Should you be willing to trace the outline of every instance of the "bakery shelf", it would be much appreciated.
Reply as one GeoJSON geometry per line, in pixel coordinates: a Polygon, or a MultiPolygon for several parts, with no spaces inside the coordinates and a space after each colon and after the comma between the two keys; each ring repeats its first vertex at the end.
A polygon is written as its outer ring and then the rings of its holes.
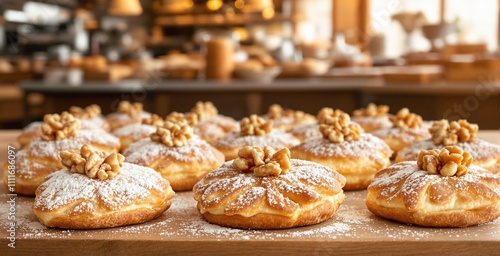
{"type": "MultiPolygon", "coordinates": [[[[346,200],[334,216],[325,222],[312,226],[281,230],[241,230],[222,227],[205,222],[197,211],[195,202],[191,192],[177,193],[170,209],[157,219],[146,223],[109,229],[93,230],[70,230],[48,229],[41,225],[31,211],[32,198],[16,196],[16,249],[8,248],[8,235],[5,227],[9,224],[8,215],[8,197],[5,187],[0,187],[0,223],[4,227],[1,232],[0,245],[2,255],[19,255],[41,253],[45,255],[80,255],[84,252],[90,255],[237,255],[357,255],[361,254],[380,255],[497,255],[500,244],[500,219],[482,225],[465,228],[427,228],[397,223],[379,218],[370,213],[364,205],[365,191],[346,192],[346,200]]],[[[0,131],[0,161],[5,162],[7,155],[7,144],[13,143],[19,131],[5,131],[0,131]]],[[[479,131],[479,137],[500,144],[500,133],[496,131],[479,131]]]]}

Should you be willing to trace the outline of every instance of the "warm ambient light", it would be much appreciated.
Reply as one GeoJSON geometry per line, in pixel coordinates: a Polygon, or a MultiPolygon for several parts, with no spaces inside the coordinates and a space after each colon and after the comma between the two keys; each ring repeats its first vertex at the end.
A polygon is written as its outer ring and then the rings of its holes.
{"type": "Polygon", "coordinates": [[[108,7],[108,13],[112,15],[123,16],[129,16],[140,15],[142,12],[142,7],[139,1],[140,0],[111,0],[108,7]]]}
{"type": "Polygon", "coordinates": [[[245,5],[243,0],[236,0],[234,3],[235,8],[240,9],[242,9],[244,6],[245,5]]]}
{"type": "Polygon", "coordinates": [[[217,10],[221,8],[223,3],[222,2],[221,0],[208,0],[206,4],[206,5],[208,9],[213,11],[217,10]]]}
{"type": "Polygon", "coordinates": [[[269,7],[265,8],[262,12],[262,16],[266,19],[270,19],[273,18],[275,13],[273,8],[269,7]]]}

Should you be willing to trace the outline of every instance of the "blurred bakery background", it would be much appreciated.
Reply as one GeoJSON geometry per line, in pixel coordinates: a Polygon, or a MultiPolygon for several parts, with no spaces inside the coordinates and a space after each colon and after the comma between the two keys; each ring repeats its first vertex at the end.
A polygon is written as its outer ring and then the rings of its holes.
{"type": "Polygon", "coordinates": [[[198,100],[212,101],[222,114],[240,118],[253,113],[263,114],[272,103],[314,114],[322,107],[339,108],[349,113],[371,102],[390,105],[392,114],[404,106],[430,120],[445,118],[450,120],[465,119],[479,124],[481,129],[496,129],[500,127],[500,72],[499,31],[500,1],[490,0],[467,1],[463,0],[157,0],[1,0],[0,8],[0,129],[17,129],[32,121],[41,119],[44,114],[65,111],[72,105],[83,106],[98,103],[105,114],[114,111],[118,102],[124,100],[143,102],[146,110],[164,116],[173,111],[188,111],[198,100]]]}

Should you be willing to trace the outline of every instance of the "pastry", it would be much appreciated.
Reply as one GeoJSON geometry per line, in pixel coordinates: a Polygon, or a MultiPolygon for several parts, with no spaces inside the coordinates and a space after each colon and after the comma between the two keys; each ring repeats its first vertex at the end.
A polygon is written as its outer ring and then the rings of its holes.
{"type": "Polygon", "coordinates": [[[371,103],[365,108],[358,109],[353,112],[352,121],[360,124],[363,129],[367,132],[372,132],[372,131],[384,128],[388,128],[392,127],[392,123],[389,118],[388,112],[390,108],[386,105],[380,105],[378,106],[373,103],[371,103]]]}
{"type": "MultiPolygon", "coordinates": [[[[42,133],[40,137],[33,140],[27,145],[16,153],[16,160],[15,193],[22,195],[28,195],[33,196],[37,187],[41,184],[47,175],[63,168],[59,155],[59,151],[75,149],[79,149],[85,144],[91,145],[94,149],[111,153],[117,152],[120,147],[119,139],[108,133],[95,130],[79,130],[80,122],[67,112],[63,112],[61,115],[55,114],[49,114],[44,116],[44,122],[41,127],[42,133]]],[[[8,187],[7,173],[7,163],[4,164],[4,184],[8,187]]]]}
{"type": "Polygon", "coordinates": [[[263,116],[264,119],[273,121],[273,127],[279,129],[286,131],[290,131],[294,127],[300,125],[308,124],[312,124],[316,122],[316,118],[312,115],[301,111],[296,111],[289,109],[284,110],[279,104],[274,104],[270,106],[267,114],[263,116]]]}
{"type": "Polygon", "coordinates": [[[482,168],[472,164],[473,160],[471,154],[455,146],[447,146],[441,149],[425,150],[420,152],[417,161],[408,161],[397,163],[378,172],[369,187],[366,199],[366,205],[371,212],[381,217],[405,223],[431,227],[463,227],[481,224],[495,219],[500,216],[500,176],[493,174],[482,168]]]}
{"type": "Polygon", "coordinates": [[[350,190],[365,189],[370,183],[374,175],[377,171],[390,165],[390,158],[392,152],[388,145],[380,139],[368,133],[363,133],[362,129],[359,125],[351,123],[349,115],[344,112],[338,116],[325,117],[319,127],[323,137],[311,139],[307,140],[296,146],[291,148],[291,154],[293,158],[301,159],[315,162],[326,166],[342,174],[346,179],[346,184],[343,190],[350,190]]]}
{"type": "Polygon", "coordinates": [[[151,114],[145,111],[143,111],[143,107],[142,103],[134,102],[136,103],[131,103],[127,101],[122,101],[118,104],[117,111],[106,116],[106,120],[110,126],[112,131],[118,128],[129,124],[136,123],[141,123],[142,119],[149,118],[151,114]]]}
{"type": "Polygon", "coordinates": [[[193,196],[197,203],[197,208],[205,220],[218,225],[248,229],[281,229],[315,224],[326,220],[333,216],[345,198],[342,188],[346,182],[343,176],[325,166],[312,162],[290,158],[290,151],[286,148],[276,151],[270,147],[263,148],[246,146],[240,149],[238,153],[238,158],[226,162],[223,166],[209,173],[196,184],[193,189],[193,196]]]}
{"type": "Polygon", "coordinates": [[[484,168],[494,173],[500,173],[500,145],[493,144],[477,138],[478,125],[469,123],[465,120],[454,121],[450,122],[444,119],[439,121],[434,122],[429,131],[432,137],[429,139],[419,141],[399,151],[396,155],[395,162],[400,162],[405,161],[416,160],[420,151],[447,146],[455,145],[470,153],[474,159],[473,164],[484,168]]]}
{"type": "Polygon", "coordinates": [[[372,134],[384,140],[390,147],[394,151],[394,158],[398,151],[412,144],[417,141],[430,138],[430,133],[428,132],[431,122],[422,122],[422,117],[416,114],[410,112],[407,108],[403,108],[394,116],[390,116],[389,118],[393,124],[393,126],[389,128],[383,128],[373,131],[372,134]]]}
{"type": "Polygon", "coordinates": [[[188,120],[188,124],[192,126],[196,135],[210,143],[232,131],[237,131],[239,128],[238,122],[233,119],[233,118],[219,114],[217,109],[212,102],[204,102],[198,101],[189,113],[184,114],[176,112],[173,112],[167,116],[166,120],[169,121],[176,122],[180,119],[184,119],[188,120]]]}
{"type": "Polygon", "coordinates": [[[93,151],[89,145],[85,145],[79,150],[60,151],[60,157],[65,168],[49,175],[43,183],[38,187],[32,209],[34,213],[42,224],[48,227],[71,229],[88,229],[107,228],[140,223],[151,220],[159,216],[170,207],[174,193],[167,180],[163,179],[157,172],[149,168],[123,162],[124,157],[116,153],[109,154],[104,152],[93,151]]]}
{"type": "Polygon", "coordinates": [[[289,148],[300,143],[300,140],[294,137],[294,136],[279,129],[273,129],[272,120],[267,121],[256,115],[250,115],[252,116],[243,118],[240,122],[240,131],[234,131],[218,139],[211,144],[224,154],[226,161],[234,159],[238,156],[238,151],[241,147],[248,146],[260,146],[258,147],[270,146],[274,148],[289,148]]]}
{"type": "Polygon", "coordinates": [[[149,167],[159,172],[163,177],[169,181],[174,191],[178,191],[191,190],[194,184],[206,174],[222,165],[224,161],[224,155],[205,141],[194,135],[191,127],[185,123],[173,123],[168,121],[162,126],[157,127],[156,132],[152,133],[149,139],[145,139],[132,144],[123,152],[127,162],[149,167]]]}
{"type": "MultiPolygon", "coordinates": [[[[74,117],[80,121],[81,129],[85,130],[100,129],[105,131],[109,131],[110,129],[109,125],[104,119],[101,115],[101,108],[97,105],[93,104],[84,108],[82,108],[75,106],[70,107],[69,111],[74,117]]],[[[42,132],[41,131],[42,121],[36,121],[31,123],[24,128],[21,133],[17,138],[17,140],[22,148],[32,140],[41,136],[42,132]]]]}
{"type": "Polygon", "coordinates": [[[127,148],[131,144],[140,140],[147,138],[156,131],[158,125],[163,127],[164,121],[159,115],[153,114],[148,118],[143,119],[141,123],[135,123],[129,124],[116,129],[111,133],[120,139],[121,146],[120,150],[121,152],[127,148]]]}

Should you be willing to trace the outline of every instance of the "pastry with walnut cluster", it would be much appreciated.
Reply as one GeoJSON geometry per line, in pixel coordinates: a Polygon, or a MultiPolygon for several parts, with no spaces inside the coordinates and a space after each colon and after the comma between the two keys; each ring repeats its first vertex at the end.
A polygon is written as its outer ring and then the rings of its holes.
{"type": "Polygon", "coordinates": [[[238,152],[238,158],[226,162],[219,168],[209,173],[193,187],[193,196],[197,203],[197,208],[206,221],[219,225],[247,229],[279,229],[316,224],[326,220],[333,216],[345,198],[342,188],[345,183],[345,177],[325,166],[312,162],[290,158],[290,152],[287,147],[277,151],[270,147],[244,146],[238,152]]]}
{"type": "Polygon", "coordinates": [[[441,149],[421,150],[416,161],[410,161],[400,162],[378,172],[369,187],[366,202],[368,209],[377,216],[405,223],[431,227],[463,227],[482,224],[500,217],[500,176],[493,174],[482,168],[473,164],[472,154],[456,146],[446,146],[441,149]]]}
{"type": "Polygon", "coordinates": [[[123,126],[131,124],[137,124],[141,123],[143,119],[151,117],[151,113],[143,110],[143,104],[139,102],[132,103],[128,101],[121,101],[117,106],[116,112],[111,113],[106,116],[105,119],[109,124],[112,131],[123,126]]]}
{"type": "Polygon", "coordinates": [[[397,162],[416,160],[420,151],[435,148],[440,148],[453,145],[457,146],[470,153],[474,159],[473,164],[484,168],[494,173],[499,174],[500,172],[500,145],[494,144],[477,138],[477,133],[479,129],[478,124],[469,123],[465,120],[453,121],[443,120],[434,122],[429,131],[432,137],[429,139],[419,141],[399,151],[395,160],[397,162]]]}
{"type": "Polygon", "coordinates": [[[390,165],[390,158],[392,152],[388,145],[380,139],[368,133],[364,133],[361,127],[357,124],[351,122],[348,114],[344,113],[336,115],[325,116],[324,120],[320,119],[319,129],[323,136],[319,138],[310,139],[290,149],[293,158],[308,160],[322,164],[342,174],[346,179],[345,190],[352,190],[365,189],[370,183],[374,175],[377,171],[390,165]]]}

